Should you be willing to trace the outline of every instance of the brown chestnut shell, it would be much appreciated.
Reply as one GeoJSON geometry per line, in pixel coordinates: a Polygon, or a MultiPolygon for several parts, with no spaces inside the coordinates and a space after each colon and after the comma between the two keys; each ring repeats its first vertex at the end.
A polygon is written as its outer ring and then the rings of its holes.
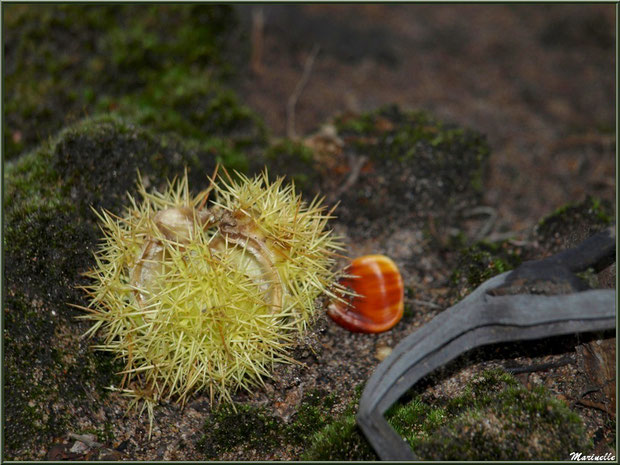
{"type": "Polygon", "coordinates": [[[396,265],[388,256],[376,254],[359,257],[353,260],[347,269],[348,277],[340,279],[340,285],[353,291],[356,295],[345,298],[346,302],[334,299],[330,304],[327,311],[328,315],[339,325],[353,332],[377,333],[389,330],[399,322],[403,315],[404,307],[404,287],[401,275],[396,265]]]}

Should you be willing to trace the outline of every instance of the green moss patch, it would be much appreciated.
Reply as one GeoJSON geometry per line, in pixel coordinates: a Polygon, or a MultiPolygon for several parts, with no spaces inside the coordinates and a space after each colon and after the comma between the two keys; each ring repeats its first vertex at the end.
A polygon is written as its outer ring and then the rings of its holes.
{"type": "Polygon", "coordinates": [[[613,223],[614,219],[614,212],[611,203],[593,196],[587,196],[583,201],[565,205],[561,207],[541,220],[537,226],[536,233],[541,239],[553,242],[556,237],[568,235],[566,234],[572,232],[584,225],[588,226],[592,233],[601,229],[613,223]]]}
{"type": "Polygon", "coordinates": [[[456,286],[459,294],[462,298],[485,281],[492,277],[515,268],[521,264],[521,249],[511,245],[506,241],[498,243],[493,243],[485,241],[481,241],[468,247],[461,247],[457,261],[457,265],[452,274],[451,279],[456,286]]]}
{"type": "Polygon", "coordinates": [[[186,142],[192,142],[199,148],[205,150],[218,149],[221,153],[219,161],[241,171],[247,171],[249,166],[245,153],[261,147],[266,143],[266,130],[261,119],[246,106],[242,104],[234,92],[217,81],[209,71],[201,70],[181,70],[173,67],[138,91],[113,101],[106,99],[98,103],[98,110],[105,111],[111,104],[115,108],[114,112],[160,134],[175,134],[182,137],[186,142]]]}
{"type": "Polygon", "coordinates": [[[317,168],[313,155],[312,150],[301,143],[288,139],[284,139],[274,143],[265,150],[264,157],[265,163],[269,166],[271,174],[286,175],[288,179],[293,181],[298,188],[306,193],[317,193],[316,187],[320,182],[320,172],[317,168]]]}
{"type": "Polygon", "coordinates": [[[426,459],[459,460],[560,460],[568,458],[569,451],[586,451],[591,447],[580,418],[562,402],[554,398],[541,386],[529,391],[511,376],[500,371],[487,371],[470,383],[462,395],[447,402],[444,408],[447,420],[425,440],[420,440],[418,444],[410,440],[417,452],[426,459]]]}
{"type": "Polygon", "coordinates": [[[313,435],[327,423],[329,422],[332,417],[331,411],[336,402],[336,398],[333,394],[329,394],[323,390],[316,389],[307,393],[304,397],[297,411],[293,416],[293,420],[286,430],[285,433],[290,443],[298,445],[303,445],[307,443],[313,435]]]}
{"type": "Polygon", "coordinates": [[[223,84],[235,76],[235,69],[243,63],[249,46],[242,34],[233,7],[224,5],[33,5],[10,4],[2,8],[5,37],[5,85],[6,90],[4,130],[5,158],[10,159],[32,148],[63,127],[89,115],[115,113],[149,127],[157,132],[174,132],[194,139],[202,145],[215,136],[226,135],[232,151],[264,140],[264,126],[247,107],[239,103],[233,91],[223,84]]]}
{"type": "MultiPolygon", "coordinates": [[[[396,159],[400,161],[411,161],[420,153],[425,145],[437,148],[440,152],[437,158],[442,158],[442,152],[459,151],[465,148],[474,148],[478,157],[483,158],[488,155],[488,148],[481,135],[476,132],[445,123],[435,118],[423,111],[403,111],[394,105],[384,107],[376,111],[364,113],[357,116],[347,116],[338,118],[335,123],[340,136],[346,139],[352,140],[359,149],[374,159],[396,159]]],[[[435,160],[439,162],[444,160],[435,160]]]]}
{"type": "Polygon", "coordinates": [[[241,449],[243,454],[255,453],[261,456],[269,455],[273,450],[284,445],[300,448],[331,418],[331,410],[335,403],[335,397],[321,390],[312,390],[305,395],[296,413],[292,416],[291,421],[287,423],[264,408],[245,405],[223,405],[211,413],[205,424],[205,433],[198,443],[198,448],[210,459],[216,459],[226,452],[241,449]]]}
{"type": "Polygon", "coordinates": [[[5,413],[5,457],[16,459],[39,459],[41,446],[66,433],[66,428],[75,422],[75,416],[98,411],[105,396],[104,387],[117,383],[115,373],[121,369],[110,354],[96,354],[89,349],[90,342],[79,337],[86,331],[86,325],[74,319],[82,312],[69,304],[86,305],[84,294],[77,286],[85,283],[82,273],[93,265],[92,253],[101,235],[91,207],[118,210],[126,203],[126,191],[135,191],[137,171],[155,187],[163,187],[166,178],[183,173],[186,167],[193,186],[198,189],[207,185],[206,175],[215,167],[215,155],[190,148],[170,138],[165,140],[112,116],[86,120],[63,131],[38,149],[7,165],[4,175],[5,190],[4,211],[5,228],[3,237],[5,276],[4,321],[5,413]]]}
{"type": "MultiPolygon", "coordinates": [[[[406,404],[392,407],[387,414],[388,421],[407,441],[422,459],[431,460],[557,460],[566,459],[570,451],[587,451],[591,447],[580,419],[563,403],[555,399],[541,386],[528,392],[514,377],[498,370],[484,372],[469,383],[462,394],[450,399],[441,399],[432,406],[416,397],[406,404]]],[[[376,456],[355,424],[354,415],[349,413],[336,420],[315,435],[312,443],[303,456],[303,460],[377,460],[376,456]]]]}
{"type": "MultiPolygon", "coordinates": [[[[432,220],[435,225],[454,225],[460,223],[464,211],[480,202],[485,177],[489,149],[484,137],[477,132],[444,123],[423,112],[402,110],[395,105],[359,115],[342,117],[335,122],[339,137],[344,141],[344,152],[349,158],[363,161],[356,183],[342,193],[339,217],[351,225],[351,230],[366,230],[379,227],[384,232],[386,227],[418,221],[425,223],[432,220]]],[[[345,184],[347,180],[344,176],[337,184],[345,184]]]]}

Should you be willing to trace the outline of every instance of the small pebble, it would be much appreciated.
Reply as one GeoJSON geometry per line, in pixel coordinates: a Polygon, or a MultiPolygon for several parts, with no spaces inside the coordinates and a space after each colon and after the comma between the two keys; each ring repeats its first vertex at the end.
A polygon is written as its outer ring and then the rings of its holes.
{"type": "Polygon", "coordinates": [[[390,355],[392,351],[392,348],[388,346],[384,345],[380,345],[376,348],[375,357],[377,360],[382,361],[390,355]]]}
{"type": "Polygon", "coordinates": [[[84,443],[80,441],[76,441],[71,448],[69,452],[80,454],[82,454],[89,450],[89,446],[84,443]]]}

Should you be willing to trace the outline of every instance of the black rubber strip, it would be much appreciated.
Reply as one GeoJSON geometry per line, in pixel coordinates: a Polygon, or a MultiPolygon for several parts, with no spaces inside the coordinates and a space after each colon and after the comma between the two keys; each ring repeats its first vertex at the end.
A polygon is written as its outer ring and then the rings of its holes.
{"type": "MultiPolygon", "coordinates": [[[[493,343],[535,339],[574,333],[615,329],[615,290],[591,290],[558,295],[537,295],[525,294],[493,296],[486,293],[490,290],[506,284],[512,274],[517,270],[494,277],[484,283],[459,303],[436,316],[433,320],[400,342],[388,358],[379,364],[367,384],[360,400],[357,421],[367,439],[382,460],[414,460],[418,459],[405,440],[394,431],[384,417],[385,412],[421,378],[465,352],[476,347],[493,343]]],[[[537,262],[528,262],[528,269],[536,269],[536,263],[543,269],[561,269],[572,272],[600,266],[608,261],[610,256],[615,256],[615,229],[609,229],[588,239],[577,247],[537,262]],[[557,265],[551,268],[546,267],[551,262],[557,265]]]]}

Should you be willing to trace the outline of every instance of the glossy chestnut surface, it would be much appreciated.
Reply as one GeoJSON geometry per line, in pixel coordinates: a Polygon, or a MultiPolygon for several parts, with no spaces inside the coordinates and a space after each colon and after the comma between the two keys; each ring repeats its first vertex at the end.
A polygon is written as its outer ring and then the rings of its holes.
{"type": "Polygon", "coordinates": [[[346,303],[334,299],[329,306],[327,313],[336,323],[353,332],[378,333],[391,329],[402,318],[404,307],[404,287],[402,278],[396,264],[389,258],[383,255],[374,254],[355,258],[347,269],[347,274],[355,277],[340,279],[341,285],[350,289],[359,296],[345,298],[346,303]]]}

